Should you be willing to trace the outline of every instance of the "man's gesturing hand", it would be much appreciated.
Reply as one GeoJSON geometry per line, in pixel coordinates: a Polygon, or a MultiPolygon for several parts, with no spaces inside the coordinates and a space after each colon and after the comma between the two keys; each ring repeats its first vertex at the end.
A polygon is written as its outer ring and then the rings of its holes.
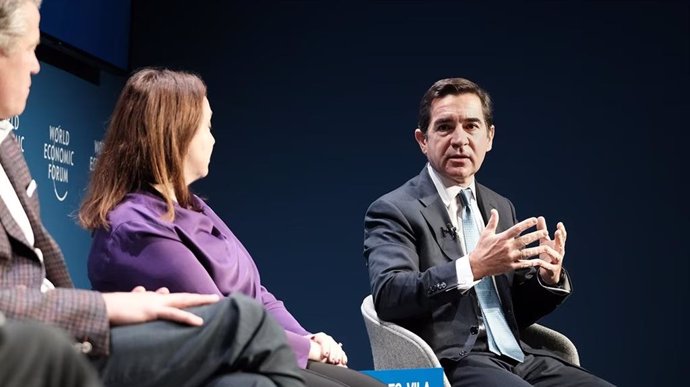
{"type": "Polygon", "coordinates": [[[539,259],[543,261],[540,265],[539,273],[542,280],[550,285],[555,285],[559,283],[562,270],[563,261],[565,253],[565,245],[567,234],[564,224],[560,221],[557,225],[557,230],[555,231],[553,241],[549,237],[545,219],[544,217],[538,217],[537,230],[546,231],[546,235],[539,240],[540,247],[544,247],[545,251],[540,253],[539,259]]]}
{"type": "Polygon", "coordinates": [[[547,230],[541,229],[522,235],[521,233],[536,225],[538,220],[534,217],[523,220],[503,232],[496,234],[499,217],[498,212],[492,208],[490,219],[482,232],[475,248],[469,255],[469,259],[472,271],[476,281],[486,276],[500,274],[513,270],[535,266],[541,266],[545,261],[538,259],[527,259],[545,252],[549,247],[545,245],[529,248],[525,247],[531,243],[549,236],[547,230]]]}

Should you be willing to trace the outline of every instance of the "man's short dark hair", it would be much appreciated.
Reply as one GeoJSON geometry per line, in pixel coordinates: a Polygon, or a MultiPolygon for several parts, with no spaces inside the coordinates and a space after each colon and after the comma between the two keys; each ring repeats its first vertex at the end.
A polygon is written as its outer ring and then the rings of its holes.
{"type": "Polygon", "coordinates": [[[492,103],[489,94],[472,81],[462,78],[447,78],[435,82],[427,91],[424,95],[420,103],[418,122],[418,127],[422,132],[426,134],[430,123],[431,115],[431,106],[433,101],[438,98],[442,98],[448,95],[473,94],[477,95],[481,101],[484,118],[488,127],[493,126],[492,103]]]}

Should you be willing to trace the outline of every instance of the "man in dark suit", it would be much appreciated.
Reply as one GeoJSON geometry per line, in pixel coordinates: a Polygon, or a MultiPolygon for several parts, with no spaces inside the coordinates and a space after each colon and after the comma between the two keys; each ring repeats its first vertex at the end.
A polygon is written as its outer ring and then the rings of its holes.
{"type": "Polygon", "coordinates": [[[518,222],[512,202],[475,181],[475,177],[492,145],[495,132],[490,96],[473,82],[459,77],[437,81],[422,98],[415,138],[429,162],[420,173],[400,187],[373,202],[366,213],[364,251],[369,271],[375,307],[381,319],[395,322],[419,334],[433,348],[453,386],[530,386],[611,385],[606,382],[548,352],[533,349],[519,341],[519,331],[553,310],[568,297],[571,289],[569,276],[562,267],[565,250],[566,228],[559,222],[552,239],[549,235],[544,217],[534,217],[518,222]]]}
{"type": "MultiPolygon", "coordinates": [[[[184,293],[170,294],[165,288],[153,292],[137,287],[130,292],[102,293],[74,288],[60,249],[41,223],[35,182],[31,177],[19,146],[13,139],[7,119],[24,111],[32,76],[40,70],[34,51],[39,42],[39,0],[0,0],[0,311],[7,319],[17,322],[32,320],[62,328],[78,343],[74,346],[88,356],[107,386],[297,386],[303,386],[294,357],[281,329],[255,301],[237,295],[220,300],[214,295],[201,295],[184,293]]],[[[15,354],[24,368],[3,368],[1,375],[14,376],[31,369],[38,359],[23,351],[15,354]]],[[[0,354],[6,354],[6,342],[0,349],[0,354]]],[[[0,385],[6,385],[6,380],[0,380],[0,385]]]]}

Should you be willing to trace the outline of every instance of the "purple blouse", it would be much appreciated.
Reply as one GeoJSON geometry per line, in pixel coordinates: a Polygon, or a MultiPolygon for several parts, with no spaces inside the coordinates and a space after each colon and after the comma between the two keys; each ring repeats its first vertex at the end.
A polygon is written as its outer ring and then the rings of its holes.
{"type": "Polygon", "coordinates": [[[222,220],[199,198],[195,196],[203,210],[199,212],[185,209],[175,205],[175,218],[172,223],[162,218],[166,211],[165,201],[154,193],[143,191],[129,194],[109,214],[110,230],[100,229],[95,231],[88,261],[88,275],[94,289],[104,292],[117,291],[130,291],[136,286],[142,285],[151,291],[164,286],[172,292],[191,292],[226,296],[233,292],[239,292],[254,298],[263,304],[265,308],[284,329],[299,364],[302,368],[306,367],[310,345],[309,339],[304,336],[309,334],[286,309],[282,301],[275,298],[261,283],[258,270],[249,253],[222,220]]]}

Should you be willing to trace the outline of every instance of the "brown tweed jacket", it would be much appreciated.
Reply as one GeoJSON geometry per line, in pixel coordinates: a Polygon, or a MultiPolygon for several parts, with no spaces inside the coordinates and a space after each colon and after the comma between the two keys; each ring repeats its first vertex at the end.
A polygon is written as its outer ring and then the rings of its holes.
{"type": "Polygon", "coordinates": [[[43,254],[45,264],[44,268],[34,250],[28,243],[22,231],[13,218],[4,202],[0,198],[0,311],[8,318],[17,320],[32,319],[61,327],[71,333],[75,340],[83,343],[82,348],[93,347],[90,355],[107,355],[109,351],[109,325],[105,304],[101,295],[96,292],[74,288],[62,254],[58,246],[41,223],[39,209],[38,193],[34,191],[31,196],[27,196],[27,188],[32,180],[26,163],[17,143],[8,135],[0,145],[0,162],[21,202],[35,235],[35,247],[39,248],[43,254]],[[41,293],[40,288],[44,275],[55,285],[56,289],[41,293]]]}

